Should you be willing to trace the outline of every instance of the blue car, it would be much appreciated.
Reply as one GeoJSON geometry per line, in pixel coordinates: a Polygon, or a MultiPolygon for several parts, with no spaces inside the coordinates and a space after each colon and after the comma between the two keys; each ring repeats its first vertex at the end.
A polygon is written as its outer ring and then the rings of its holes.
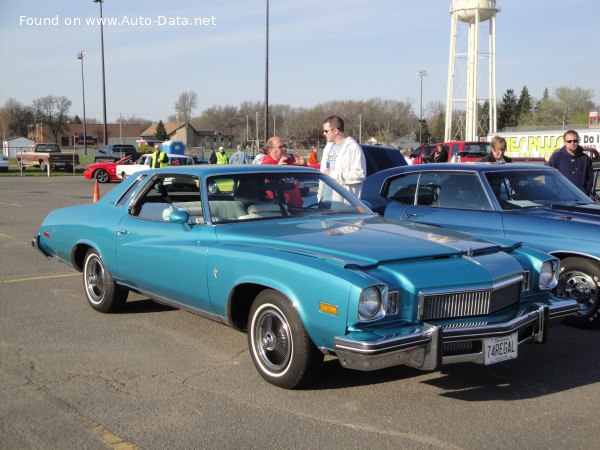
{"type": "Polygon", "coordinates": [[[282,388],[298,388],[316,379],[325,354],[336,355],[344,367],[368,371],[401,364],[432,371],[447,363],[462,362],[490,364],[518,357],[518,346],[527,342],[546,342],[549,320],[575,314],[577,302],[558,299],[550,293],[557,281],[559,266],[557,258],[503,239],[492,242],[429,226],[395,224],[377,215],[329,177],[314,169],[292,166],[201,166],[159,168],[136,173],[96,203],[54,210],[46,218],[32,243],[45,255],[58,258],[82,272],[85,298],[91,307],[104,314],[121,310],[131,290],[158,302],[182,308],[247,333],[251,358],[262,378],[282,388]]]}
{"type": "Polygon", "coordinates": [[[585,195],[556,170],[550,167],[524,164],[459,164],[438,164],[406,167],[382,171],[368,178],[364,184],[362,198],[370,203],[373,209],[389,218],[398,219],[406,223],[429,224],[462,231],[491,239],[499,237],[517,240],[555,256],[561,260],[561,273],[556,291],[558,297],[574,299],[580,304],[578,314],[568,320],[573,324],[584,327],[598,327],[600,323],[600,247],[598,243],[600,234],[600,206],[585,195]]]}

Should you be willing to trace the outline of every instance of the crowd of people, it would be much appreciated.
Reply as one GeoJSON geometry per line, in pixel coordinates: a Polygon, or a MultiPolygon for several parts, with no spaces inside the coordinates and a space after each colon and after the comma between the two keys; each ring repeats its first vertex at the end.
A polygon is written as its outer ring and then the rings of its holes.
{"type": "MultiPolygon", "coordinates": [[[[212,164],[244,164],[299,165],[317,168],[334,179],[342,186],[355,195],[360,196],[363,183],[367,173],[365,156],[361,147],[357,141],[346,134],[343,119],[335,114],[323,120],[323,133],[326,143],[319,162],[317,147],[311,149],[306,159],[298,153],[288,154],[286,144],[281,136],[272,136],[251,161],[240,146],[230,157],[225,153],[224,147],[220,146],[217,152],[213,151],[208,162],[212,164]]],[[[547,164],[555,168],[586,194],[591,194],[593,178],[592,161],[581,146],[579,135],[575,130],[567,130],[563,136],[564,145],[553,153],[547,164]]],[[[495,136],[490,143],[492,151],[480,160],[481,162],[501,164],[512,163],[512,159],[506,155],[507,140],[500,136],[495,136]]],[[[448,149],[442,145],[437,145],[429,157],[429,162],[448,162],[448,149]]],[[[400,151],[408,165],[413,164],[413,148],[406,148],[400,151]]],[[[159,154],[152,158],[159,165],[159,154]]]]}

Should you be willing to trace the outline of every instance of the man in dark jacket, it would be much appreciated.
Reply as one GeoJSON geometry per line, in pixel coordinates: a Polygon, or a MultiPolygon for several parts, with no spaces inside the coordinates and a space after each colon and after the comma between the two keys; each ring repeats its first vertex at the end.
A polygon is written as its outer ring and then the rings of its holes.
{"type": "Polygon", "coordinates": [[[483,162],[510,163],[512,163],[512,159],[504,155],[507,148],[507,143],[505,139],[499,136],[495,136],[491,142],[491,152],[478,161],[483,162]]]}
{"type": "Polygon", "coordinates": [[[577,132],[573,130],[565,131],[563,136],[564,144],[561,148],[553,153],[549,160],[548,165],[555,168],[560,172],[587,195],[591,194],[593,181],[592,161],[584,152],[582,147],[579,144],[579,136],[577,132]]]}

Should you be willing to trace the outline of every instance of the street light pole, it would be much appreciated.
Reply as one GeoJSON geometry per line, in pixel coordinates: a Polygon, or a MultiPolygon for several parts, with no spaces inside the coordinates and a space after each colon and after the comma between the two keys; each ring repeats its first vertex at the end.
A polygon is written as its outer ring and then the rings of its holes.
{"type": "MultiPolygon", "coordinates": [[[[256,121],[255,119],[256,125],[256,143],[257,153],[260,146],[259,139],[259,116],[258,112],[255,113],[256,117],[256,121]]],[[[266,146],[266,141],[265,144],[266,146]]]]}
{"type": "Polygon", "coordinates": [[[423,90],[423,77],[427,75],[427,71],[422,69],[417,71],[417,76],[421,77],[420,78],[420,121],[419,142],[421,146],[422,144],[422,135],[423,115],[423,105],[422,107],[423,102],[422,98],[423,90]]]}
{"type": "Polygon", "coordinates": [[[273,114],[273,135],[276,135],[276,116],[277,115],[273,114]]]}
{"type": "Polygon", "coordinates": [[[269,66],[269,0],[266,0],[266,43],[265,66],[265,83],[264,116],[265,120],[264,127],[264,133],[265,145],[268,138],[268,119],[269,115],[268,112],[269,108],[268,104],[269,66]]]}
{"type": "Polygon", "coordinates": [[[81,60],[81,66],[82,88],[83,112],[84,137],[84,154],[87,155],[87,128],[86,119],[85,100],[85,96],[84,73],[84,67],[83,62],[86,57],[86,51],[82,51],[77,54],[77,58],[81,60]]]}
{"type": "Polygon", "coordinates": [[[359,143],[362,143],[362,114],[359,114],[359,143]]]}
{"type": "Polygon", "coordinates": [[[106,109],[106,98],[105,75],[104,47],[103,32],[103,19],[102,4],[104,0],[92,0],[96,3],[99,3],[100,9],[100,25],[101,47],[102,76],[102,84],[103,106],[103,114],[104,136],[104,145],[108,144],[107,114],[106,109]]]}

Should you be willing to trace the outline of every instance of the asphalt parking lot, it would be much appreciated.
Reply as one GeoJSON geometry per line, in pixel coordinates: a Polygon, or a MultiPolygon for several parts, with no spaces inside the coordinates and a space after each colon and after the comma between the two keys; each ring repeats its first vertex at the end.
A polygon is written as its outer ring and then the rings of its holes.
{"type": "MultiPolygon", "coordinates": [[[[428,373],[403,367],[368,373],[345,370],[334,358],[328,358],[319,383],[303,391],[286,391],[265,383],[255,370],[248,353],[245,335],[203,318],[156,304],[140,296],[133,296],[122,314],[104,315],[93,311],[85,302],[80,275],[66,265],[42,257],[29,243],[45,215],[54,208],[93,201],[93,183],[80,177],[17,177],[0,179],[0,448],[162,449],[167,448],[322,448],[501,449],[508,448],[553,449],[598,448],[600,385],[600,330],[579,330],[562,325],[551,328],[548,344],[521,346],[518,359],[490,366],[463,364],[445,367],[442,372],[428,373]]],[[[101,196],[117,184],[100,185],[101,196]]],[[[157,268],[149,261],[149,274],[157,268]]]]}

